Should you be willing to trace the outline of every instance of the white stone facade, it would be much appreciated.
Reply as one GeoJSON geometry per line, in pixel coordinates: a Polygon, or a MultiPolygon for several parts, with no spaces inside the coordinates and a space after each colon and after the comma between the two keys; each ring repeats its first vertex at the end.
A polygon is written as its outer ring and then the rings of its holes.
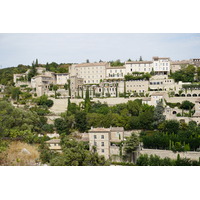
{"type": "Polygon", "coordinates": [[[101,63],[87,63],[74,65],[70,66],[69,70],[70,76],[77,76],[78,78],[82,78],[84,82],[84,84],[98,84],[103,80],[106,78],[106,67],[110,66],[109,65],[108,63],[103,63],[103,62],[101,63]]]}
{"type": "MultiPolygon", "coordinates": [[[[112,146],[111,143],[112,142],[119,142],[124,140],[124,129],[121,127],[112,127],[110,128],[91,128],[89,131],[89,142],[90,150],[92,151],[96,150],[99,155],[103,155],[106,159],[109,159],[112,155],[113,151],[111,151],[112,146]]],[[[115,150],[114,152],[116,152],[115,150]]]]}
{"type": "Polygon", "coordinates": [[[139,72],[148,73],[146,72],[150,73],[152,70],[153,66],[153,62],[151,61],[129,61],[131,62],[126,62],[125,65],[126,70],[126,74],[132,74],[134,72],[139,72]]]}

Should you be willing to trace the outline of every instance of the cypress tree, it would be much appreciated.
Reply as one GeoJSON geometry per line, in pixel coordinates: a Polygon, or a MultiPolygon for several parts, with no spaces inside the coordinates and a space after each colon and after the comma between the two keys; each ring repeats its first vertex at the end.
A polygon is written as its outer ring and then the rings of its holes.
{"type": "Polygon", "coordinates": [[[91,103],[90,100],[89,92],[89,88],[88,86],[86,90],[85,103],[85,108],[86,112],[88,112],[90,108],[91,103]]]}

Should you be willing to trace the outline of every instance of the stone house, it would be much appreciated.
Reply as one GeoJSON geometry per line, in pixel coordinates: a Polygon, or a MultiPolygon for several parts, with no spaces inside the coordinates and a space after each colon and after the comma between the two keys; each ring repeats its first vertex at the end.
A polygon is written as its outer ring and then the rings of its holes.
{"type": "Polygon", "coordinates": [[[115,147],[117,146],[113,144],[116,143],[120,142],[124,140],[124,129],[123,127],[119,127],[101,128],[93,128],[92,126],[88,133],[89,135],[89,142],[90,150],[92,151],[95,149],[99,155],[102,155],[107,159],[111,158],[111,156],[116,154],[119,155],[119,147],[115,147]]]}

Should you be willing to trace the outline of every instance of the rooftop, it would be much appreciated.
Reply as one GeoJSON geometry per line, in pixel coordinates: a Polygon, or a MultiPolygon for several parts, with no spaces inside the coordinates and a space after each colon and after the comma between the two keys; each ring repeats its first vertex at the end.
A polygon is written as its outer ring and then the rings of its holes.
{"type": "Polygon", "coordinates": [[[190,63],[189,60],[184,60],[180,61],[172,61],[171,63],[172,65],[185,64],[189,64],[190,63]]]}
{"type": "Polygon", "coordinates": [[[154,62],[150,61],[130,61],[126,62],[126,64],[152,64],[154,62]]]}
{"type": "Polygon", "coordinates": [[[150,97],[146,97],[141,100],[143,101],[151,101],[151,98],[150,97]]]}
{"type": "Polygon", "coordinates": [[[88,131],[91,132],[110,132],[110,128],[94,128],[90,127],[92,128],[88,131]]]}
{"type": "Polygon", "coordinates": [[[124,131],[124,128],[122,127],[111,127],[110,131],[111,129],[111,132],[116,131],[124,131]]]}
{"type": "Polygon", "coordinates": [[[121,131],[119,132],[124,131],[124,128],[122,127],[116,127],[104,128],[100,127],[96,128],[90,127],[92,128],[88,131],[91,132],[110,132],[121,131]]]}
{"type": "Polygon", "coordinates": [[[163,96],[167,94],[165,93],[161,93],[163,92],[159,93],[152,93],[151,96],[163,96]]]}
{"type": "Polygon", "coordinates": [[[60,139],[51,139],[53,140],[46,141],[46,143],[51,144],[59,144],[60,143],[60,139]]]}
{"type": "Polygon", "coordinates": [[[127,67],[123,66],[109,66],[111,67],[107,67],[107,69],[125,69],[127,67]]]}
{"type": "Polygon", "coordinates": [[[195,117],[200,117],[200,111],[195,111],[194,115],[192,116],[195,117]]]}
{"type": "Polygon", "coordinates": [[[99,66],[104,66],[108,64],[107,62],[101,62],[99,63],[85,63],[74,65],[77,67],[86,67],[99,66]]]}

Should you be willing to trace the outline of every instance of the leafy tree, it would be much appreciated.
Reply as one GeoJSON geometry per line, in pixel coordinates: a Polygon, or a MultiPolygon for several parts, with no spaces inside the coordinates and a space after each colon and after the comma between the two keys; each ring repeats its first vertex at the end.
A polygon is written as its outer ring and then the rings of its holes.
{"type": "Polygon", "coordinates": [[[50,161],[50,165],[55,166],[100,166],[109,165],[108,160],[107,162],[103,156],[99,156],[98,154],[88,150],[88,145],[87,145],[83,142],[79,142],[75,140],[68,137],[64,137],[61,142],[62,150],[63,152],[57,156],[52,158],[50,161]]]}
{"type": "Polygon", "coordinates": [[[54,102],[50,99],[49,100],[47,95],[42,95],[42,96],[33,100],[33,101],[37,103],[37,105],[42,106],[52,107],[54,102]]]}
{"type": "Polygon", "coordinates": [[[137,136],[133,133],[132,132],[131,136],[126,139],[124,146],[124,150],[127,156],[128,154],[130,161],[130,162],[134,162],[135,160],[135,156],[136,156],[135,154],[139,145],[139,140],[138,136],[137,136]]]}
{"type": "Polygon", "coordinates": [[[11,92],[11,98],[14,100],[18,101],[19,100],[19,96],[21,93],[20,88],[16,87],[12,87],[11,92]]]}
{"type": "Polygon", "coordinates": [[[154,111],[154,117],[153,115],[154,120],[153,125],[157,126],[156,127],[165,120],[165,116],[163,115],[164,109],[163,104],[164,103],[160,102],[156,105],[156,107],[154,111]]]}
{"type": "Polygon", "coordinates": [[[87,87],[86,92],[85,102],[84,103],[86,113],[87,112],[90,110],[91,105],[89,93],[89,87],[87,87]]]}
{"type": "Polygon", "coordinates": [[[186,82],[193,82],[194,80],[195,67],[192,65],[188,65],[190,66],[185,67],[180,70],[175,72],[171,75],[173,79],[177,82],[179,81],[186,82]]]}
{"type": "Polygon", "coordinates": [[[54,125],[56,129],[59,134],[63,134],[67,135],[71,132],[69,130],[70,128],[67,122],[67,121],[62,118],[57,118],[56,120],[55,118],[54,125]]]}
{"type": "Polygon", "coordinates": [[[162,123],[163,127],[162,128],[161,127],[162,131],[166,132],[170,134],[174,133],[177,134],[179,129],[179,122],[176,120],[168,120],[162,123]]]}
{"type": "Polygon", "coordinates": [[[185,102],[184,100],[180,106],[181,110],[182,109],[188,110],[193,108],[194,106],[195,105],[191,102],[187,100],[185,100],[185,102]]]}
{"type": "Polygon", "coordinates": [[[53,85],[52,89],[54,90],[55,94],[55,99],[57,97],[57,93],[55,92],[58,90],[58,86],[57,85],[53,85]]]}
{"type": "Polygon", "coordinates": [[[37,71],[36,66],[33,61],[32,66],[28,74],[28,81],[31,81],[31,78],[37,75],[37,71]]]}
{"type": "Polygon", "coordinates": [[[86,117],[87,115],[85,111],[80,111],[76,113],[75,116],[75,123],[76,123],[75,125],[77,129],[81,132],[84,132],[88,129],[87,124],[87,117],[86,117]]]}
{"type": "Polygon", "coordinates": [[[139,61],[143,61],[142,56],[140,56],[139,61]]]}
{"type": "Polygon", "coordinates": [[[52,160],[51,159],[59,155],[58,154],[58,153],[55,152],[50,150],[47,144],[43,142],[42,142],[39,147],[40,157],[40,159],[43,164],[48,163],[52,160]]]}

